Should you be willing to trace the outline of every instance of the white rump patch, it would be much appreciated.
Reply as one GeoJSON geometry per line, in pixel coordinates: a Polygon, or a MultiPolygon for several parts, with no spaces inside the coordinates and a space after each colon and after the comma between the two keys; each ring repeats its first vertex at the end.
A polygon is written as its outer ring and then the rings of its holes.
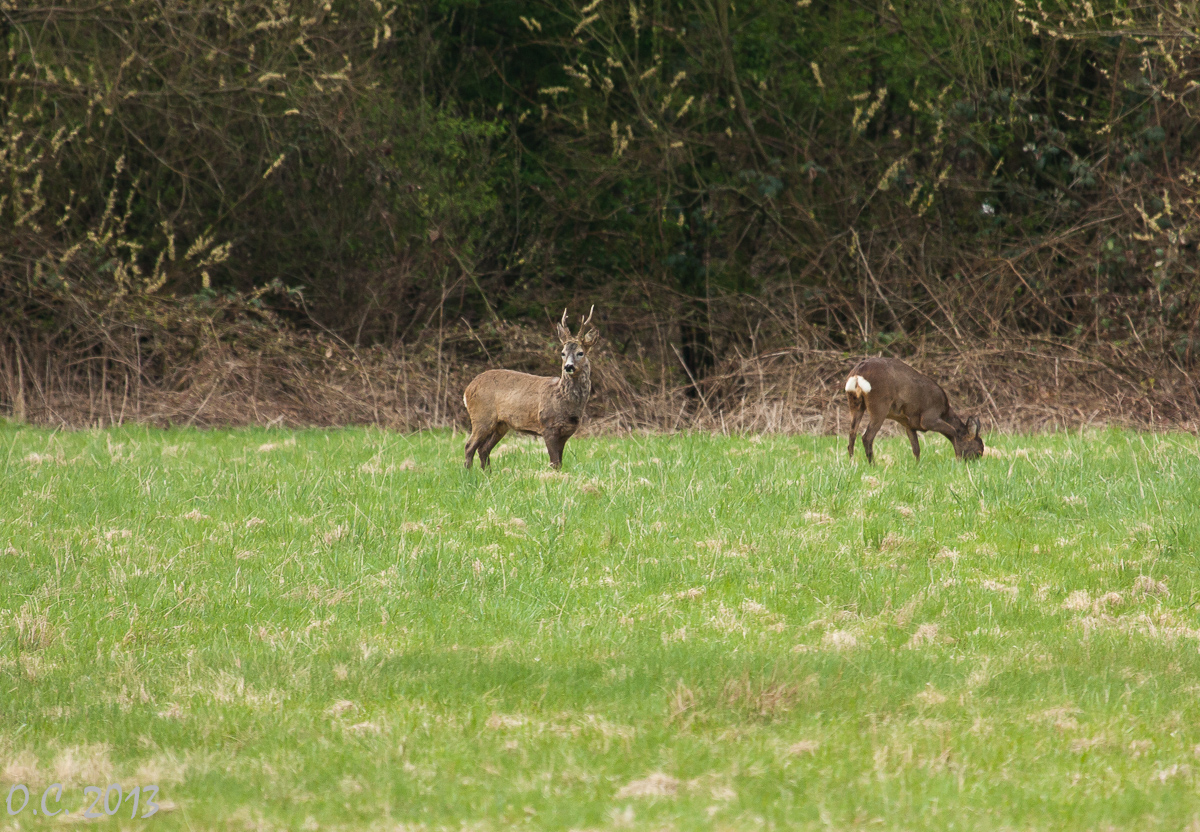
{"type": "Polygon", "coordinates": [[[463,402],[465,407],[469,407],[465,393],[464,392],[463,398],[463,402]]]}
{"type": "Polygon", "coordinates": [[[845,389],[847,393],[851,393],[866,394],[870,392],[872,388],[869,382],[863,377],[859,375],[855,375],[849,377],[846,383],[845,389]]]}

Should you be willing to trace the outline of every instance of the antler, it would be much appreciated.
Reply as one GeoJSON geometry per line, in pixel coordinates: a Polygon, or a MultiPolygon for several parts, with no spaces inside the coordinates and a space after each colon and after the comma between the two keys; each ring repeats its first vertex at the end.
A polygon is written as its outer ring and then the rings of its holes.
{"type": "MultiPolygon", "coordinates": [[[[578,329],[578,336],[581,336],[591,320],[594,313],[594,303],[587,315],[582,320],[578,329]]],[[[559,326],[567,335],[562,336],[566,338],[570,331],[567,325],[568,317],[568,310],[565,308],[559,326]]]]}
{"type": "Polygon", "coordinates": [[[582,321],[579,328],[579,332],[582,333],[584,328],[586,327],[592,318],[594,311],[594,303],[588,313],[588,314],[582,321]]]}

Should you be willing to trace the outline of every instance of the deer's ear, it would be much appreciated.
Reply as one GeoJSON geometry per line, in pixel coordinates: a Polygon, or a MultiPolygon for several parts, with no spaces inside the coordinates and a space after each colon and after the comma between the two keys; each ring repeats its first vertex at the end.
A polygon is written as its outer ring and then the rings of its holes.
{"type": "Polygon", "coordinates": [[[599,333],[597,329],[592,329],[582,336],[582,345],[586,348],[590,348],[599,340],[599,333]]]}
{"type": "Polygon", "coordinates": [[[970,416],[967,422],[968,427],[972,432],[974,438],[978,438],[980,434],[980,419],[976,416],[970,416]]]}
{"type": "Polygon", "coordinates": [[[565,344],[571,337],[568,329],[560,323],[557,327],[557,334],[561,343],[565,344]]]}

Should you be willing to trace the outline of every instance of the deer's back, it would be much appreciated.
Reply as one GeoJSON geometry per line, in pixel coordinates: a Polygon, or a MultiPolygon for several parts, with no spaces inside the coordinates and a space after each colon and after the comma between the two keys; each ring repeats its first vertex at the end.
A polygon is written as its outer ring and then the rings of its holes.
{"type": "Polygon", "coordinates": [[[903,403],[905,411],[912,410],[915,414],[928,409],[939,410],[948,407],[948,400],[944,391],[937,382],[898,359],[877,357],[861,360],[850,373],[864,377],[871,385],[872,389],[896,403],[903,403]]]}

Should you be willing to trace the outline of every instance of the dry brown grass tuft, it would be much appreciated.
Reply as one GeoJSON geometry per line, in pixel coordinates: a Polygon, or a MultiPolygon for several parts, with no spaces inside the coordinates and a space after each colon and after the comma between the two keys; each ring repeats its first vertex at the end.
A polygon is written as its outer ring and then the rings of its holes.
{"type": "Polygon", "coordinates": [[[486,727],[493,730],[501,730],[517,728],[527,725],[530,721],[528,717],[520,715],[493,713],[488,718],[485,723],[486,727]]]}
{"type": "Polygon", "coordinates": [[[1147,739],[1142,740],[1131,740],[1128,746],[1128,755],[1132,758],[1136,759],[1146,755],[1154,749],[1155,744],[1153,740],[1147,739]]]}
{"type": "Polygon", "coordinates": [[[12,623],[20,649],[31,652],[46,649],[54,644],[59,635],[57,627],[50,622],[45,611],[35,612],[26,604],[14,615],[12,623]]]}
{"type": "Polygon", "coordinates": [[[1082,712],[1078,707],[1071,705],[1046,709],[1027,718],[1031,721],[1049,726],[1060,732],[1067,732],[1077,730],[1080,726],[1075,716],[1082,712]]]}
{"type": "Polygon", "coordinates": [[[695,692],[679,679],[668,700],[668,723],[681,722],[688,725],[695,717],[697,700],[695,692]]]}
{"type": "Polygon", "coordinates": [[[329,545],[343,538],[349,530],[347,524],[340,524],[329,531],[322,534],[322,539],[325,544],[329,545]]]}
{"type": "Polygon", "coordinates": [[[952,564],[956,564],[961,557],[961,553],[957,549],[953,549],[944,547],[936,554],[935,559],[937,561],[948,561],[952,564]]]}
{"type": "Polygon", "coordinates": [[[679,789],[680,781],[663,773],[654,773],[645,778],[632,781],[621,788],[615,795],[615,799],[675,797],[679,789]]]}
{"type": "Polygon", "coordinates": [[[1132,591],[1134,597],[1160,596],[1164,597],[1169,595],[1169,590],[1165,582],[1155,580],[1152,576],[1140,575],[1136,578],[1132,591]]]}
{"type": "Polygon", "coordinates": [[[114,767],[110,759],[108,746],[103,744],[88,745],[67,747],[60,751],[52,764],[51,768],[56,782],[62,782],[64,786],[81,785],[92,785],[102,782],[106,784],[111,782],[114,767]]]}
{"type": "Polygon", "coordinates": [[[40,782],[42,778],[37,756],[28,750],[23,750],[5,761],[0,771],[0,780],[9,783],[23,783],[27,785],[40,782]]]}
{"type": "Polygon", "coordinates": [[[1062,604],[1063,609],[1070,611],[1090,610],[1092,607],[1092,600],[1088,591],[1084,590],[1078,590],[1070,593],[1066,600],[1062,604]]]}
{"type": "Polygon", "coordinates": [[[138,780],[143,783],[175,785],[183,782],[186,778],[188,767],[187,762],[171,751],[163,751],[140,763],[135,775],[138,780]]]}
{"type": "Polygon", "coordinates": [[[804,690],[801,685],[759,680],[753,680],[749,677],[729,680],[725,683],[721,699],[724,707],[743,712],[758,718],[770,720],[776,719],[790,712],[804,697],[804,690]]]}
{"type": "Polygon", "coordinates": [[[1015,601],[1019,594],[1019,588],[1015,586],[1007,584],[991,579],[985,579],[979,584],[985,589],[1008,596],[1011,600],[1015,601]]]}
{"type": "Polygon", "coordinates": [[[948,701],[948,697],[929,683],[926,688],[914,696],[914,701],[923,706],[930,707],[940,705],[948,701]]]}
{"type": "Polygon", "coordinates": [[[1073,753],[1083,753],[1093,749],[1103,747],[1109,743],[1108,739],[1103,736],[1096,736],[1094,737],[1078,737],[1071,740],[1068,746],[1073,753]]]}
{"type": "Polygon", "coordinates": [[[349,700],[337,700],[328,707],[325,712],[328,717],[335,718],[340,717],[349,712],[357,710],[357,704],[349,700]]]}
{"type": "Polygon", "coordinates": [[[847,630],[837,629],[826,632],[821,642],[827,647],[837,651],[843,651],[852,649],[858,646],[859,642],[855,634],[847,630]]]}
{"type": "Polygon", "coordinates": [[[914,649],[937,642],[939,628],[936,623],[926,623],[919,626],[905,646],[909,649],[914,649]]]}
{"type": "Polygon", "coordinates": [[[368,721],[364,721],[346,727],[346,731],[356,734],[378,734],[382,732],[382,728],[376,724],[368,721]]]}
{"type": "Polygon", "coordinates": [[[257,453],[268,453],[286,447],[293,447],[297,444],[295,437],[291,437],[281,442],[270,442],[261,444],[257,449],[257,453]]]}

